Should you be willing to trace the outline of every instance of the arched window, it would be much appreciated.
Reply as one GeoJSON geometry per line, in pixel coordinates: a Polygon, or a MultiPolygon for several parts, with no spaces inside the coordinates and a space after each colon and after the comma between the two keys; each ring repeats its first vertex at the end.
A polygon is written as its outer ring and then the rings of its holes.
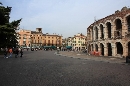
{"type": "Polygon", "coordinates": [[[109,38],[111,38],[111,23],[109,22],[107,22],[106,27],[107,25],[108,37],[109,38]]]}

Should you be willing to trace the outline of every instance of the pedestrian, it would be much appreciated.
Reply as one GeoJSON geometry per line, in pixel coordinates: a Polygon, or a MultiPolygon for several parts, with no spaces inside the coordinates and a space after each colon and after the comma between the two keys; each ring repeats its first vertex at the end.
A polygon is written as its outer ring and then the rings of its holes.
{"type": "Polygon", "coordinates": [[[10,53],[9,57],[12,57],[12,52],[13,54],[12,48],[9,49],[9,55],[10,53]]]}
{"type": "Polygon", "coordinates": [[[15,58],[17,58],[19,53],[19,49],[17,48],[16,47],[15,54],[15,58]]]}
{"type": "Polygon", "coordinates": [[[22,48],[20,51],[20,57],[22,57],[23,53],[22,48]]]}
{"type": "Polygon", "coordinates": [[[4,50],[4,58],[9,58],[7,56],[8,50],[6,47],[4,50]]]}

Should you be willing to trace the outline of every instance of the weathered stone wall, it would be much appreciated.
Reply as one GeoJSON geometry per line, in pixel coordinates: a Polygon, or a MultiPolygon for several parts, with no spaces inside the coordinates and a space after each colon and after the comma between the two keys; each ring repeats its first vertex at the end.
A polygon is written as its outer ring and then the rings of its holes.
{"type": "Polygon", "coordinates": [[[108,56],[123,57],[127,57],[125,56],[129,55],[130,49],[129,51],[130,45],[130,27],[129,29],[130,25],[130,8],[124,7],[123,7],[120,12],[119,10],[117,11],[113,14],[101,19],[96,21],[87,28],[87,43],[88,53],[92,53],[90,52],[95,51],[99,53],[99,55],[108,56]]]}

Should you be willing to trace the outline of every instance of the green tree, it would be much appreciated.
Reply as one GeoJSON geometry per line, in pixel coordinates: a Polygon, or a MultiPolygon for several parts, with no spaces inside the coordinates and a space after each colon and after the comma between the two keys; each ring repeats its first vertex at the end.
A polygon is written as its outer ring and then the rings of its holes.
{"type": "Polygon", "coordinates": [[[17,33],[16,32],[18,26],[19,26],[22,19],[16,20],[15,22],[15,20],[11,22],[9,22],[10,16],[9,16],[11,11],[11,7],[7,7],[9,6],[5,7],[3,6],[1,2],[0,3],[0,48],[9,47],[16,47],[18,43],[17,39],[18,37],[17,33]]]}

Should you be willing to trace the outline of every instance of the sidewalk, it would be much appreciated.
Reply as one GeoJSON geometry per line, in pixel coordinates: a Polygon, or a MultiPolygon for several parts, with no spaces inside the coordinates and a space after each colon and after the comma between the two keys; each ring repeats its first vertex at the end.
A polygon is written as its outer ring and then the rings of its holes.
{"type": "Polygon", "coordinates": [[[96,61],[100,61],[104,62],[113,63],[126,64],[127,64],[126,61],[126,59],[124,58],[115,57],[103,56],[96,56],[88,55],[84,53],[71,51],[67,52],[69,51],[60,51],[59,54],[56,55],[59,55],[68,57],[82,59],[86,59],[87,61],[87,59],[96,61]]]}

